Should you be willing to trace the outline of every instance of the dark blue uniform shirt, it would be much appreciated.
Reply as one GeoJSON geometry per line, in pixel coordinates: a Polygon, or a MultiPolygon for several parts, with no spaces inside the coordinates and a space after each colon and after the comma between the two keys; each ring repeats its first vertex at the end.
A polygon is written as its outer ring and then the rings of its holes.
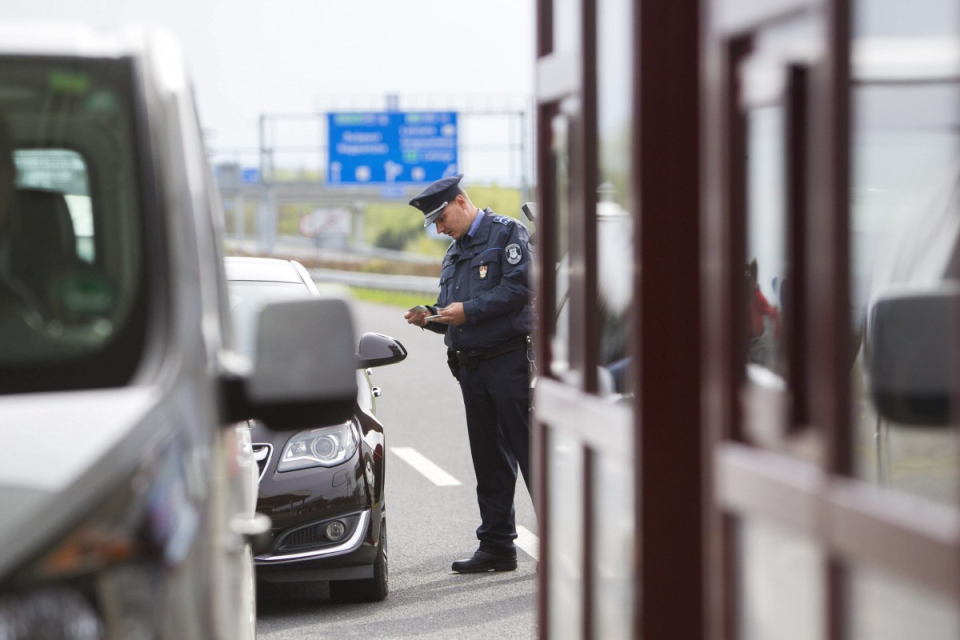
{"type": "Polygon", "coordinates": [[[466,322],[458,327],[432,322],[425,327],[438,333],[445,333],[445,343],[450,348],[458,350],[485,349],[496,346],[516,336],[527,334],[532,330],[532,295],[530,283],[531,257],[529,247],[529,232],[521,223],[514,219],[483,210],[477,214],[483,216],[473,236],[467,236],[451,244],[443,260],[437,306],[444,307],[454,302],[463,302],[466,322]]]}

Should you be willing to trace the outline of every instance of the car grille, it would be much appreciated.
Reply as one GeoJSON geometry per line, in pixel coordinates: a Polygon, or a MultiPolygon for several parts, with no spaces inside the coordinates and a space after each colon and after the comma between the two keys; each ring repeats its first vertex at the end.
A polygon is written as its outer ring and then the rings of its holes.
{"type": "Polygon", "coordinates": [[[262,478],[270,459],[272,452],[272,445],[262,443],[252,444],[253,455],[258,465],[258,479],[262,478]]]}
{"type": "Polygon", "coordinates": [[[284,540],[282,545],[284,548],[306,546],[314,545],[319,543],[328,542],[325,536],[321,534],[319,526],[311,526],[306,528],[300,529],[290,533],[284,540]]]}

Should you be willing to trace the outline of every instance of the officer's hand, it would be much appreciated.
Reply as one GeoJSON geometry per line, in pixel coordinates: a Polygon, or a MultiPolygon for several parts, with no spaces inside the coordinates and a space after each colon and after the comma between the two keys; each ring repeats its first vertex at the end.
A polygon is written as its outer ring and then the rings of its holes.
{"type": "Polygon", "coordinates": [[[426,318],[428,314],[427,312],[421,312],[407,311],[404,316],[408,323],[416,326],[423,327],[427,324],[426,318]]]}
{"type": "Polygon", "coordinates": [[[441,317],[433,321],[456,326],[458,326],[466,322],[466,318],[462,303],[458,302],[455,302],[442,309],[439,309],[438,312],[441,317]]]}

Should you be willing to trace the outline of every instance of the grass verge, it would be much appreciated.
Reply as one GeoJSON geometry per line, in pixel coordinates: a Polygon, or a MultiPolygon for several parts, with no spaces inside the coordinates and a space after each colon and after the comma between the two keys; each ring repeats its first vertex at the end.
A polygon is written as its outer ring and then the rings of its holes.
{"type": "Polygon", "coordinates": [[[401,292],[352,287],[351,286],[350,290],[353,297],[359,300],[374,302],[399,307],[404,309],[408,309],[420,304],[432,304],[436,299],[435,295],[433,298],[423,295],[401,292]]]}

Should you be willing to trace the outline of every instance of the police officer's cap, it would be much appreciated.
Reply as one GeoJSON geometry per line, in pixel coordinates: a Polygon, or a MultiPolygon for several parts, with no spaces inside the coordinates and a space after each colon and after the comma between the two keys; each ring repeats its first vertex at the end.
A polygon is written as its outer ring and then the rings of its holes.
{"type": "Polygon", "coordinates": [[[445,207],[455,199],[462,191],[459,186],[463,173],[451,177],[439,179],[428,186],[408,203],[422,212],[425,217],[424,226],[427,227],[435,222],[445,207]]]}

